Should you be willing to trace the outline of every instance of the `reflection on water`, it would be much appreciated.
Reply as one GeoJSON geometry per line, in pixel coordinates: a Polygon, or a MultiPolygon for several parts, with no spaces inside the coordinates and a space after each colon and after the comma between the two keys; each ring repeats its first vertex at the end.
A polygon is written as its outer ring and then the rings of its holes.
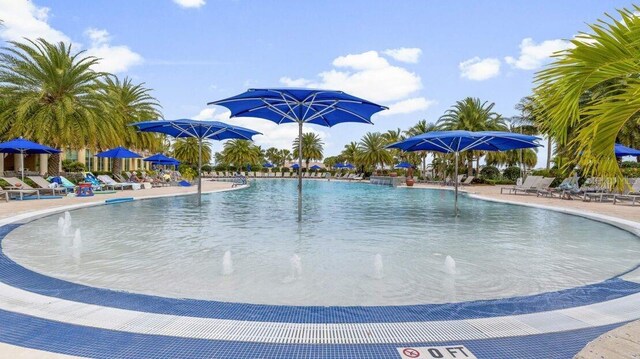
{"type": "Polygon", "coordinates": [[[37,220],[13,231],[3,242],[4,251],[17,262],[42,273],[84,284],[156,295],[257,303],[307,305],[375,305],[432,303],[506,297],[561,289],[603,280],[637,264],[640,239],[608,225],[548,211],[461,198],[460,202],[461,216],[454,218],[451,192],[394,188],[363,184],[305,181],[303,224],[296,223],[296,182],[288,180],[252,181],[250,189],[205,195],[200,209],[194,196],[160,199],[117,204],[73,211],[70,216],[56,215],[37,220]]]}

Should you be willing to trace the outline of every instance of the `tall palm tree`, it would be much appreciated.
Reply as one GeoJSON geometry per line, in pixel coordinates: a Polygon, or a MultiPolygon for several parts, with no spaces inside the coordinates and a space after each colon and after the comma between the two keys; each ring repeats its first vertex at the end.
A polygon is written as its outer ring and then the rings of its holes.
{"type": "MultiPolygon", "coordinates": [[[[320,138],[317,134],[311,132],[307,132],[302,135],[302,157],[305,162],[305,166],[308,170],[311,159],[312,160],[322,160],[323,156],[323,146],[324,144],[320,138]]],[[[297,137],[293,142],[292,146],[293,150],[293,158],[299,158],[298,152],[299,144],[299,140],[297,137]]]]}
{"type": "MultiPolygon", "coordinates": [[[[477,98],[466,97],[464,100],[458,101],[438,120],[438,128],[444,130],[488,131],[489,130],[506,130],[505,120],[497,113],[493,111],[494,103],[482,102],[477,98]]],[[[473,175],[473,165],[474,151],[466,151],[468,175],[473,175]]]]}
{"type": "MultiPolygon", "coordinates": [[[[618,11],[618,17],[608,16],[609,20],[602,20],[590,26],[591,33],[582,33],[572,40],[573,47],[555,55],[556,60],[540,72],[535,79],[536,87],[534,93],[537,102],[545,113],[544,130],[552,136],[558,146],[567,149],[566,156],[581,166],[584,176],[605,177],[617,177],[620,187],[625,182],[618,166],[614,152],[614,144],[618,135],[628,122],[636,120],[640,109],[640,98],[637,94],[640,90],[640,17],[636,16],[640,8],[634,5],[633,9],[623,9],[618,11]]],[[[571,170],[573,166],[565,166],[566,171],[571,170]]]]}
{"type": "Polygon", "coordinates": [[[514,132],[532,135],[545,134],[547,139],[547,154],[546,169],[550,169],[551,159],[553,155],[553,145],[552,136],[548,135],[544,133],[542,125],[544,121],[544,112],[540,110],[539,105],[537,104],[534,96],[527,96],[523,98],[516,104],[515,109],[519,111],[519,115],[512,118],[511,121],[514,127],[511,131],[514,132]]]}
{"type": "Polygon", "coordinates": [[[240,169],[247,165],[256,164],[260,162],[262,158],[261,153],[261,148],[255,145],[250,140],[237,139],[233,139],[225,142],[223,149],[223,155],[226,161],[236,166],[236,168],[240,169]]]}
{"type": "Polygon", "coordinates": [[[355,165],[358,165],[359,155],[359,147],[357,142],[352,141],[348,144],[344,146],[343,150],[341,153],[341,157],[346,161],[355,165]]]}
{"type": "MultiPolygon", "coordinates": [[[[173,144],[173,156],[181,162],[188,165],[198,167],[199,151],[199,141],[195,138],[177,138],[173,144]]],[[[212,152],[210,143],[207,141],[202,141],[202,163],[206,164],[210,163],[212,152]]]]}
{"type": "Polygon", "coordinates": [[[273,164],[278,165],[281,156],[280,155],[280,150],[274,147],[269,147],[265,152],[265,156],[268,161],[273,164]]]}
{"type": "Polygon", "coordinates": [[[393,159],[391,152],[386,147],[387,143],[383,135],[377,132],[368,132],[361,140],[358,145],[360,154],[359,161],[363,164],[374,168],[379,164],[383,168],[386,163],[391,163],[393,159]]]}
{"type": "MultiPolygon", "coordinates": [[[[117,136],[122,130],[117,122],[103,120],[102,115],[103,106],[99,80],[104,79],[104,74],[91,70],[98,61],[96,57],[84,56],[83,52],[72,53],[71,45],[61,43],[53,44],[41,39],[22,42],[9,42],[10,47],[5,47],[0,55],[0,81],[3,85],[2,94],[7,101],[0,115],[0,131],[5,139],[20,136],[58,148],[66,148],[79,149],[85,147],[96,148],[119,141],[117,136]]],[[[59,154],[50,155],[48,166],[48,173],[54,175],[59,173],[59,154]]]]}

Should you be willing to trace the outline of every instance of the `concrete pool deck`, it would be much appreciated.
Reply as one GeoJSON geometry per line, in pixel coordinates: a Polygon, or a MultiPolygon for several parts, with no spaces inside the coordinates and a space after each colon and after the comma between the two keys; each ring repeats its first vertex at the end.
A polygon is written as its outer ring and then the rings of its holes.
{"type": "MultiPolygon", "coordinates": [[[[526,204],[535,204],[581,211],[601,215],[605,215],[636,222],[640,222],[640,206],[633,207],[624,205],[618,205],[614,206],[610,203],[587,203],[580,201],[565,201],[557,199],[538,198],[534,196],[528,196],[500,195],[500,187],[471,186],[463,189],[483,198],[505,201],[504,200],[526,204]]],[[[87,198],[69,198],[35,201],[15,201],[0,204],[0,219],[56,207],[62,207],[88,204],[97,200],[104,200],[109,198],[130,197],[142,198],[147,197],[188,194],[194,192],[194,188],[175,187],[177,188],[161,188],[137,191],[122,191],[118,193],[87,198]]],[[[581,358],[600,357],[604,352],[611,355],[603,357],[617,357],[612,354],[621,355],[619,343],[622,339],[627,345],[624,353],[630,357],[638,348],[638,342],[640,326],[633,323],[626,326],[617,328],[609,334],[602,335],[611,337],[598,340],[584,350],[588,353],[581,353],[581,358]]],[[[0,352],[10,357],[24,358],[35,357],[68,357],[63,355],[35,350],[7,344],[0,344],[0,352]]],[[[204,181],[203,191],[214,191],[230,189],[231,183],[204,181]]],[[[441,189],[441,186],[428,186],[420,185],[416,188],[423,187],[441,189]]],[[[371,357],[376,357],[376,351],[371,350],[371,357]]],[[[335,352],[344,355],[350,352],[335,352]]],[[[99,325],[92,325],[88,327],[94,327],[99,325]]]]}

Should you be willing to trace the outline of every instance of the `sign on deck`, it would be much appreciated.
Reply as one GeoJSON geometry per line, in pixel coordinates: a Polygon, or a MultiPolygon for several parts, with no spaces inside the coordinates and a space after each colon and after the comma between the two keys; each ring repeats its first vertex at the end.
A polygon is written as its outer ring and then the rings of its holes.
{"type": "Polygon", "coordinates": [[[401,358],[406,359],[477,359],[475,355],[473,355],[469,349],[462,345],[451,345],[449,346],[425,347],[413,347],[397,348],[401,358]]]}

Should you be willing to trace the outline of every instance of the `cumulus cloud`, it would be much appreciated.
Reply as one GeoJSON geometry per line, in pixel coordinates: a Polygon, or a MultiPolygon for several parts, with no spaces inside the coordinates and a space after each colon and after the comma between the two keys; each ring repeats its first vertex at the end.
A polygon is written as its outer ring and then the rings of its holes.
{"type": "MultiPolygon", "coordinates": [[[[255,143],[265,148],[272,147],[290,149],[293,141],[298,135],[298,127],[296,123],[278,125],[271,121],[257,118],[236,118],[230,119],[230,111],[218,112],[216,108],[205,108],[192,118],[198,120],[212,120],[223,121],[227,123],[248,128],[262,133],[262,135],[257,135],[253,137],[255,143]]],[[[327,132],[320,130],[314,126],[304,125],[304,132],[311,132],[316,133],[327,145],[327,140],[329,136],[327,132]]]]}
{"type": "Polygon", "coordinates": [[[509,56],[505,57],[505,62],[515,68],[525,70],[533,70],[541,67],[545,62],[549,61],[551,55],[558,51],[564,50],[572,46],[570,42],[561,39],[547,40],[537,44],[533,40],[532,38],[524,38],[519,46],[520,50],[520,55],[516,58],[509,56]]]}
{"type": "Polygon", "coordinates": [[[85,35],[91,40],[91,47],[87,49],[87,55],[94,56],[101,60],[94,66],[94,70],[115,73],[126,72],[130,67],[141,64],[143,60],[142,56],[123,45],[114,46],[110,44],[111,40],[108,31],[101,29],[91,29],[86,30],[85,35]]]}
{"type": "Polygon", "coordinates": [[[475,57],[459,63],[459,68],[461,72],[461,77],[476,81],[481,81],[489,79],[499,75],[501,63],[497,58],[488,58],[482,59],[478,57],[475,57]]]}
{"type": "Polygon", "coordinates": [[[398,61],[409,63],[417,63],[422,52],[421,48],[406,48],[402,47],[397,49],[386,49],[383,53],[393,58],[398,61]]]}
{"type": "Polygon", "coordinates": [[[436,104],[436,101],[428,100],[423,97],[416,97],[414,98],[410,98],[405,100],[399,101],[389,106],[389,110],[380,112],[380,116],[389,116],[401,114],[406,114],[415,112],[425,110],[432,106],[432,105],[436,104]]]}
{"type": "Polygon", "coordinates": [[[337,57],[332,63],[335,68],[318,74],[318,80],[302,78],[293,79],[288,77],[281,78],[280,82],[288,86],[299,86],[340,90],[376,102],[383,104],[393,101],[403,100],[422,88],[421,78],[416,74],[402,67],[392,65],[376,51],[369,51],[358,54],[353,54],[337,57]]]}
{"type": "Polygon", "coordinates": [[[173,0],[173,2],[184,8],[198,8],[206,4],[205,0],[173,0]]]}
{"type": "Polygon", "coordinates": [[[22,41],[26,38],[33,39],[42,38],[50,42],[58,42],[62,41],[67,43],[71,42],[70,38],[60,31],[53,28],[48,24],[49,8],[36,6],[32,1],[0,0],[0,17],[3,21],[3,27],[0,28],[0,37],[5,40],[14,41],[22,41]]]}

